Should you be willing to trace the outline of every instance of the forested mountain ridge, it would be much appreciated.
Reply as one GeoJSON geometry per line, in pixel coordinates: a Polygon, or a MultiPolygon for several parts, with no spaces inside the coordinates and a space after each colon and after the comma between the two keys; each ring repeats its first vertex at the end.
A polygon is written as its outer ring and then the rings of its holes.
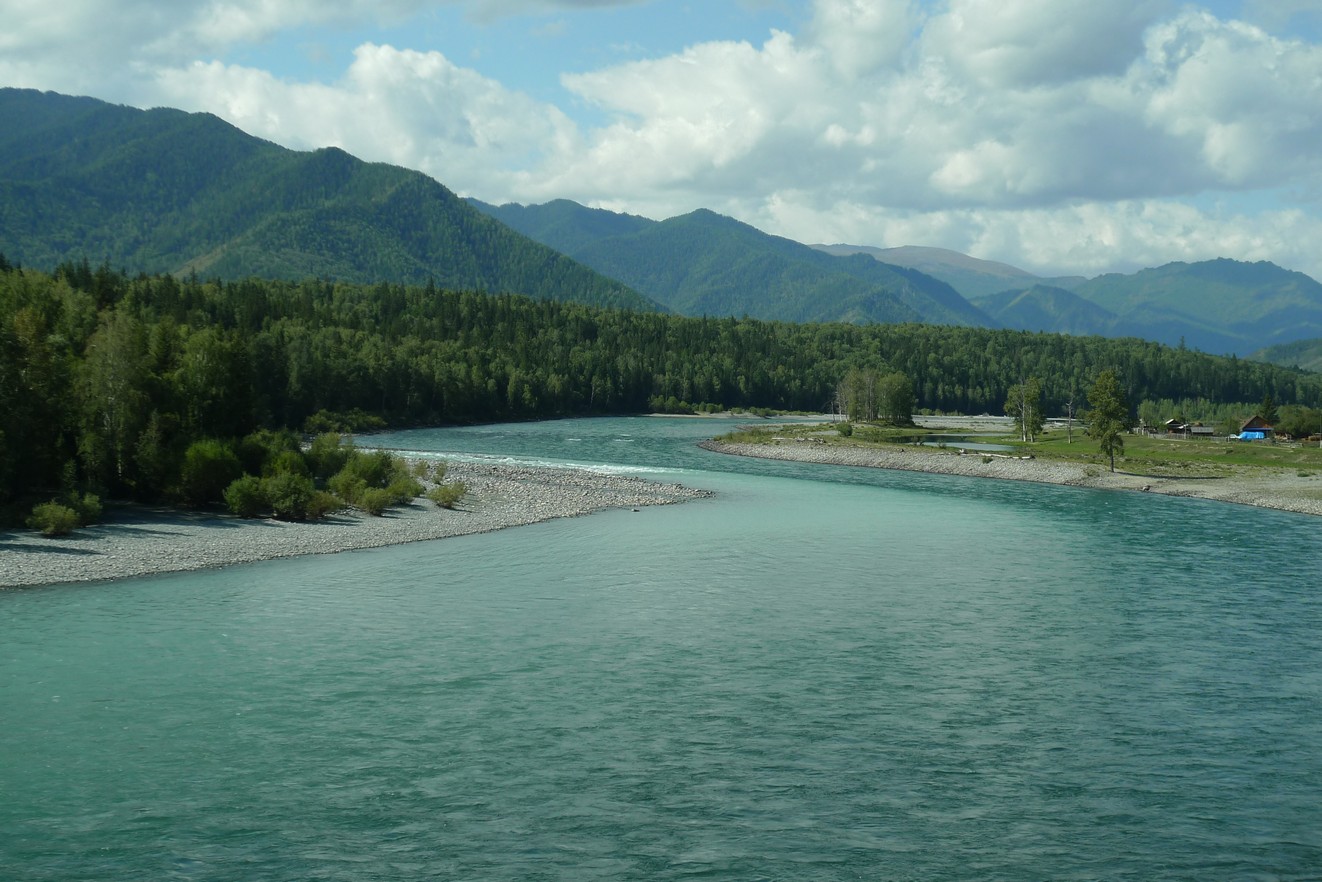
{"type": "Polygon", "coordinates": [[[1295,367],[1316,372],[1322,372],[1322,338],[1311,338],[1268,347],[1253,354],[1252,358],[1272,364],[1290,367],[1295,367]]]}
{"type": "MultiPolygon", "coordinates": [[[[1035,284],[1027,288],[1006,290],[995,294],[973,298],[973,302],[989,314],[995,317],[1002,326],[1023,330],[1082,335],[1123,336],[1122,323],[1115,314],[1066,289],[1044,284],[1035,284]]],[[[1136,329],[1128,336],[1143,336],[1136,329]]]]}
{"type": "Polygon", "coordinates": [[[945,281],[1004,327],[1062,333],[1141,337],[1176,346],[1182,344],[1212,353],[1245,356],[1273,344],[1322,335],[1322,285],[1307,275],[1266,262],[1251,263],[1223,258],[1191,263],[1175,262],[1129,274],[1112,273],[1089,279],[1081,277],[1042,278],[1007,264],[981,260],[943,249],[911,246],[885,249],[851,245],[813,246],[835,254],[865,253],[888,263],[911,267],[945,281]],[[1093,305],[1088,309],[1068,292],[1093,305]]]}
{"type": "Polygon", "coordinates": [[[996,323],[944,283],[922,273],[859,256],[834,257],[792,240],[766,234],[745,223],[702,209],[660,222],[583,206],[563,199],[533,207],[514,204],[495,206],[472,200],[479,208],[533,238],[561,251],[684,315],[743,316],[782,321],[915,322],[969,326],[992,326],[996,323]]]}
{"type": "Polygon", "coordinates": [[[12,262],[51,270],[62,261],[85,259],[136,272],[197,273],[224,278],[262,277],[296,279],[311,276],[362,283],[388,281],[510,293],[640,309],[662,308],[628,288],[496,222],[426,175],[389,165],[363,162],[334,147],[298,153],[253,137],[211,115],[164,109],[143,111],[88,99],[17,89],[0,89],[0,250],[12,262]]]}
{"type": "Polygon", "coordinates": [[[1287,270],[1265,260],[1252,263],[1223,259],[1191,263],[1175,262],[1127,275],[1105,274],[1074,287],[1075,293],[1118,316],[1128,328],[1152,329],[1144,336],[1173,345],[1184,344],[1210,352],[1245,355],[1269,345],[1322,336],[1322,284],[1302,273],[1287,270]]]}

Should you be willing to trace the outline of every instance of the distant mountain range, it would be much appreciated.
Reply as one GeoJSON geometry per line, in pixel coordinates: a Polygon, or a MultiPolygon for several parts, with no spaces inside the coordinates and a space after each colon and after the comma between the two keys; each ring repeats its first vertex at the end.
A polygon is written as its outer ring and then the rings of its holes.
{"type": "Polygon", "coordinates": [[[703,209],[661,222],[587,207],[565,200],[530,206],[511,204],[496,206],[470,199],[474,205],[522,233],[628,285],[648,297],[683,315],[740,316],[799,322],[918,322],[972,326],[995,326],[995,322],[946,283],[920,272],[883,263],[862,255],[833,256],[791,240],[767,234],[733,219],[703,209]]]}
{"type": "Polygon", "coordinates": [[[298,153],[253,137],[211,115],[164,109],[143,111],[93,100],[19,89],[0,89],[0,251],[12,262],[48,269],[63,261],[84,259],[132,271],[186,273],[232,278],[248,276],[299,279],[312,276],[351,282],[435,283],[448,288],[521,293],[536,297],[651,310],[661,308],[637,293],[492,220],[426,175],[389,165],[365,163],[336,148],[298,153]]]}
{"type": "Polygon", "coordinates": [[[1322,285],[1306,275],[1265,262],[1251,263],[1222,259],[1192,263],[1174,263],[1129,274],[1106,274],[1089,280],[1081,277],[1042,278],[1005,264],[979,260],[956,252],[932,248],[873,249],[861,246],[815,246],[833,253],[866,253],[886,261],[908,266],[947,281],[1002,327],[1069,334],[1139,337],[1177,346],[1183,345],[1211,353],[1247,356],[1274,344],[1322,336],[1322,285]]]}
{"type": "Polygon", "coordinates": [[[1312,366],[1297,341],[1322,338],[1322,284],[1269,263],[1222,260],[1171,264],[1126,275],[1045,278],[1015,267],[936,248],[803,245],[703,209],[663,221],[594,209],[565,200],[532,206],[487,204],[461,198],[422,173],[359,160],[335,148],[298,153],[250,136],[213,116],[163,109],[147,111],[29,90],[0,89],[0,253],[13,262],[44,268],[81,258],[134,272],[196,273],[218,277],[324,278],[356,282],[425,283],[637,309],[802,322],[915,322],[1144,338],[1219,354],[1254,355],[1312,366]]]}
{"type": "Polygon", "coordinates": [[[967,298],[972,299],[1013,289],[1020,289],[1039,284],[1068,289],[1086,280],[1085,277],[1044,278],[1007,264],[975,258],[953,250],[924,246],[904,246],[889,248],[838,244],[811,246],[817,249],[835,255],[866,254],[882,262],[914,269],[946,282],[967,298]]]}

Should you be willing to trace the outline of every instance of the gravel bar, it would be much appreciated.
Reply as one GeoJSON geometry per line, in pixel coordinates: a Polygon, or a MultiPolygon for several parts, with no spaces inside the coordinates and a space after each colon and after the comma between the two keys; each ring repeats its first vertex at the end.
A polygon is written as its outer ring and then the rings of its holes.
{"type": "Polygon", "coordinates": [[[216,512],[194,512],[136,506],[107,506],[105,523],[81,529],[66,537],[48,538],[31,531],[0,532],[0,588],[106,580],[199,569],[306,554],[322,554],[486,532],[558,518],[580,516],[607,509],[673,504],[713,495],[704,490],[581,469],[538,467],[513,464],[449,463],[445,480],[463,480],[469,491],[455,510],[443,510],[424,499],[388,510],[384,517],[370,517],[357,512],[342,512],[318,522],[295,523],[266,519],[246,520],[216,512]]]}
{"type": "Polygon", "coordinates": [[[1244,467],[1229,477],[1194,478],[1147,475],[1118,471],[1113,473],[1097,467],[1051,460],[988,454],[980,451],[937,450],[919,447],[864,448],[804,440],[778,441],[765,444],[749,444],[708,441],[699,444],[706,449],[725,454],[813,463],[893,469],[962,476],[1034,482],[1114,490],[1141,491],[1235,503],[1312,515],[1322,515],[1322,476],[1282,469],[1244,467]]]}

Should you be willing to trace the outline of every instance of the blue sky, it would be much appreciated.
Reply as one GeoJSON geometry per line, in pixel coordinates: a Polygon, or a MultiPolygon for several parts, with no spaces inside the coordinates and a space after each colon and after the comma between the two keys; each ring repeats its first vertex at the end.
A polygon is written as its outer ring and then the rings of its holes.
{"type": "Polygon", "coordinates": [[[48,89],[142,107],[167,106],[215,113],[248,132],[300,150],[335,144],[362,158],[420,169],[460,193],[493,202],[562,199],[660,218],[706,207],[803,242],[942,246],[1047,274],[1093,274],[1217,256],[1270,261],[1322,278],[1322,70],[1322,0],[762,0],[173,0],[63,0],[59,3],[0,0],[0,85],[48,89]]]}

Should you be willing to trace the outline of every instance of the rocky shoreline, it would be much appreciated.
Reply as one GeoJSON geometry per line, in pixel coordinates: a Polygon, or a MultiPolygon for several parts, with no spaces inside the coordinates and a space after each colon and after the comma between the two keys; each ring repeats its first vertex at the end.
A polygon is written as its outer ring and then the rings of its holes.
{"type": "Polygon", "coordinates": [[[1322,515],[1322,476],[1293,473],[1282,469],[1244,469],[1233,476],[1209,478],[1181,478],[1108,471],[1092,466],[1051,460],[915,447],[854,447],[803,440],[753,444],[704,441],[699,446],[718,453],[793,461],[926,472],[940,474],[1034,482],[1114,490],[1141,491],[1235,503],[1312,515],[1322,515]]]}
{"type": "Polygon", "coordinates": [[[227,514],[127,506],[107,508],[106,522],[55,539],[29,531],[0,533],[0,588],[107,580],[200,569],[307,554],[323,554],[486,532],[558,518],[580,516],[607,509],[667,505],[710,496],[709,491],[581,469],[535,467],[510,464],[450,463],[446,479],[464,481],[469,492],[455,510],[443,510],[424,499],[388,511],[384,517],[370,517],[357,512],[342,512],[320,522],[295,523],[272,520],[244,520],[227,514]]]}

